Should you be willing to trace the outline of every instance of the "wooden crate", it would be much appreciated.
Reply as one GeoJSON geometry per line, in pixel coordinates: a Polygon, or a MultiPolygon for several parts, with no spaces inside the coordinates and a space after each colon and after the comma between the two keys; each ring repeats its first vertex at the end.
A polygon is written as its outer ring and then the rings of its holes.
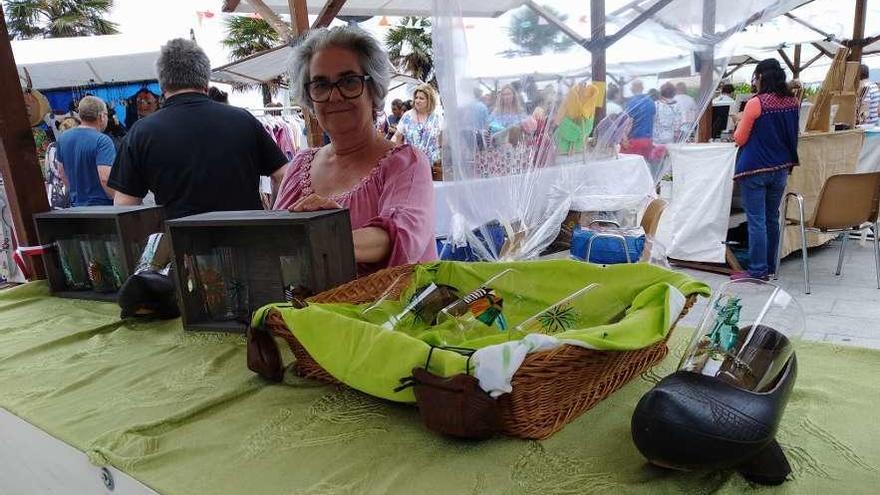
{"type": "Polygon", "coordinates": [[[154,206],[95,206],[91,207],[78,207],[37,214],[34,219],[41,245],[57,245],[43,255],[43,259],[51,292],[55,296],[70,298],[105,301],[116,301],[117,291],[99,292],[91,289],[81,290],[72,290],[66,283],[57,246],[60,241],[85,238],[106,240],[118,242],[121,270],[120,274],[123,281],[134,272],[142,250],[150,233],[163,232],[165,215],[163,208],[154,206]]]}
{"type": "Polygon", "coordinates": [[[297,297],[304,297],[332,288],[357,278],[349,214],[347,210],[330,210],[321,212],[295,213],[284,211],[237,211],[208,213],[167,221],[166,226],[171,239],[176,270],[178,298],[185,330],[245,332],[252,311],[266,304],[283,302],[291,296],[288,285],[298,286],[297,297]],[[235,303],[226,305],[239,307],[236,316],[218,318],[211,314],[205,299],[226,293],[229,287],[235,287],[236,295],[235,303]],[[234,253],[237,276],[224,269],[209,270],[200,262],[222,250],[229,251],[229,247],[234,253]],[[211,271],[216,281],[218,271],[223,273],[221,283],[206,284],[201,272],[211,271]]]}

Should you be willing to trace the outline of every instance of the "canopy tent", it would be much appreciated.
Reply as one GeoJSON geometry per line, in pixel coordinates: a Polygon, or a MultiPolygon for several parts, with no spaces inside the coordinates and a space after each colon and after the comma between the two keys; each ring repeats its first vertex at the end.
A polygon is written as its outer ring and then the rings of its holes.
{"type": "MultiPolygon", "coordinates": [[[[434,0],[348,0],[339,12],[339,16],[373,16],[377,15],[400,16],[424,16],[431,17],[434,0]]],[[[476,2],[468,2],[461,13],[463,17],[495,17],[519,5],[524,4],[523,0],[481,0],[476,2]]],[[[248,3],[237,0],[224,0],[223,8],[224,12],[237,12],[250,13],[255,12],[248,3]]],[[[265,4],[279,15],[290,15],[288,0],[264,0],[265,4]]],[[[307,0],[307,7],[310,14],[319,14],[325,5],[325,0],[307,0]]]]}
{"type": "MultiPolygon", "coordinates": [[[[729,43],[736,48],[729,61],[731,67],[740,67],[764,58],[778,56],[778,50],[796,44],[819,44],[833,53],[838,45],[803,24],[783,15],[791,10],[808,21],[826,21],[836,37],[842,39],[852,32],[853,12],[840,13],[838,9],[828,7],[836,2],[824,0],[764,0],[753,2],[757,10],[746,29],[733,35],[729,43]]],[[[607,72],[620,78],[654,76],[665,78],[689,77],[696,73],[694,54],[685,50],[675,53],[665,53],[659,57],[656,52],[643,50],[645,40],[638,33],[625,37],[609,48],[607,72]]],[[[589,76],[591,68],[589,52],[577,47],[566,52],[528,57],[529,63],[510,64],[508,59],[497,57],[483,59],[472,75],[483,81],[513,79],[529,75],[538,80],[550,80],[562,74],[568,77],[589,76]]],[[[287,46],[280,46],[214,70],[213,79],[218,82],[243,83],[271,80],[281,74],[291,51],[287,46]]],[[[647,28],[654,34],[660,31],[687,39],[690,31],[698,33],[702,15],[690,0],[671,3],[651,17],[641,31],[647,28]],[[674,22],[678,29],[650,29],[652,24],[658,27],[671,26],[674,22]]],[[[405,2],[393,0],[347,0],[339,15],[432,15],[432,0],[405,2]]],[[[607,24],[617,28],[625,25],[654,4],[658,0],[606,0],[607,24]]],[[[523,0],[492,0],[473,6],[464,2],[462,16],[496,17],[528,3],[523,0]]],[[[581,19],[568,19],[567,26],[580,36],[591,36],[588,16],[581,19]]],[[[288,0],[265,0],[265,4],[278,14],[289,14],[288,0]]],[[[226,0],[224,9],[239,12],[253,12],[247,1],[235,2],[226,0]]],[[[325,4],[325,0],[307,0],[310,13],[318,13],[325,4]]],[[[870,7],[868,29],[872,29],[872,23],[880,23],[880,13],[872,15],[879,7],[870,7]]],[[[722,2],[717,5],[719,20],[735,7],[722,2]]],[[[868,49],[865,53],[880,52],[879,42],[868,49]]],[[[506,39],[504,33],[499,32],[496,39],[506,39]]]]}
{"type": "Polygon", "coordinates": [[[140,38],[122,35],[108,35],[73,38],[60,38],[25,40],[13,40],[11,43],[20,77],[24,80],[29,76],[33,88],[40,90],[94,85],[99,84],[149,80],[156,79],[155,64],[159,54],[159,47],[140,38]]]}
{"type": "Polygon", "coordinates": [[[232,84],[256,84],[270,81],[287,72],[287,64],[293,50],[289,45],[282,45],[265,50],[231,63],[212,69],[211,81],[232,84]]]}
{"type": "MultiPolygon", "coordinates": [[[[229,84],[257,84],[273,80],[287,72],[288,60],[292,53],[293,48],[287,45],[283,45],[268,49],[245,58],[213,69],[211,81],[229,84]]],[[[391,79],[390,88],[392,89],[399,85],[406,84],[417,85],[423,83],[416,78],[402,74],[394,74],[391,79]]]]}

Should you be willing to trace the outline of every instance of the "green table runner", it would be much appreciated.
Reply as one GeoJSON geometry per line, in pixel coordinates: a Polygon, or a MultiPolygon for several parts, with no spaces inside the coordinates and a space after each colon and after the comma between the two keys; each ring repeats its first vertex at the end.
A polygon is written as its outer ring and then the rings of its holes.
{"type": "Polygon", "coordinates": [[[632,382],[548,440],[538,442],[504,438],[478,443],[445,439],[424,430],[414,408],[288,376],[284,384],[268,385],[246,369],[243,336],[183,333],[179,320],[159,323],[125,323],[118,321],[118,308],[111,304],[48,298],[45,284],[36,283],[0,292],[0,406],[88,454],[96,463],[111,463],[163,494],[417,494],[436,494],[745,493],[876,493],[880,475],[880,445],[875,417],[880,405],[880,352],[804,343],[799,348],[800,376],[779,437],[794,467],[794,480],[778,488],[753,488],[732,473],[675,473],[647,466],[632,444],[629,434],[630,413],[641,394],[675,366],[687,336],[680,328],[672,338],[673,354],[649,374],[632,382]]]}

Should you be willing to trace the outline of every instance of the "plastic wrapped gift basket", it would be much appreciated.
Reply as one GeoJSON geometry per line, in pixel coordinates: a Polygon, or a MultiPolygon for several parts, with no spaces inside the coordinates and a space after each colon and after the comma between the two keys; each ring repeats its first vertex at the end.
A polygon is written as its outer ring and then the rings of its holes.
{"type": "Polygon", "coordinates": [[[500,433],[516,437],[541,439],[549,436],[666,356],[666,342],[678,319],[686,313],[698,295],[708,295],[709,287],[686,276],[647,263],[604,267],[567,260],[481,264],[444,262],[389,268],[310,298],[306,307],[299,310],[288,305],[269,305],[254,313],[253,330],[265,329],[286,341],[295,355],[294,371],[299,375],[329,383],[341,383],[379,398],[414,404],[418,391],[400,386],[418,367],[439,378],[472,376],[497,408],[500,433]]]}

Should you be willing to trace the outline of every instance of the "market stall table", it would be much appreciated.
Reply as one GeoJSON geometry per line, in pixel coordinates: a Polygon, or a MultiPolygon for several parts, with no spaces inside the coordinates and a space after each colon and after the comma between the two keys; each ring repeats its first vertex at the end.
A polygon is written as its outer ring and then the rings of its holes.
{"type": "MultiPolygon", "coordinates": [[[[827,133],[810,133],[801,135],[798,144],[799,166],[795,167],[788,180],[786,192],[796,192],[802,195],[805,201],[805,220],[812,218],[820,192],[826,180],[832,175],[856,172],[865,135],[862,129],[827,133]]],[[[783,257],[802,248],[799,226],[787,226],[784,242],[780,249],[783,257]]],[[[837,234],[822,234],[807,232],[807,247],[819,246],[835,238],[837,234]]],[[[796,202],[792,201],[787,214],[788,218],[797,218],[796,202]]]]}
{"type": "MultiPolygon", "coordinates": [[[[1,458],[17,457],[20,462],[0,463],[0,493],[53,493],[46,484],[56,481],[56,493],[104,493],[98,467],[112,465],[161,494],[320,493],[394,494],[473,493],[487,494],[546,493],[745,493],[753,488],[735,473],[684,473],[649,467],[630,441],[629,418],[641,394],[674,368],[690,334],[682,328],[673,335],[670,355],[655,369],[626,386],[546,441],[525,441],[503,437],[475,443],[444,438],[425,430],[414,408],[378,400],[359,393],[287,375],[284,384],[267,384],[245,368],[245,339],[237,335],[183,332],[179,320],[160,322],[121,322],[114,304],[50,298],[43,282],[0,292],[0,407],[43,431],[37,432],[4,413],[2,426],[18,427],[16,434],[3,435],[1,458]],[[44,432],[82,453],[76,461],[84,479],[75,481],[56,474],[30,479],[28,473],[62,473],[55,449],[45,449],[43,457],[28,456],[24,443],[37,442],[44,432]],[[79,489],[92,479],[94,489],[79,489]],[[22,463],[30,459],[30,470],[23,470],[22,463]]],[[[880,362],[880,352],[804,342],[798,345],[799,377],[778,436],[793,466],[793,479],[774,491],[781,493],[869,493],[877,481],[880,450],[869,411],[880,408],[880,384],[873,378],[880,362]],[[838,372],[843,363],[848,368],[845,376],[838,372]]],[[[117,472],[118,493],[142,493],[146,491],[117,472]]]]}
{"type": "Polygon", "coordinates": [[[565,210],[562,216],[570,209],[578,211],[613,211],[638,207],[654,196],[654,184],[647,163],[640,155],[622,155],[618,158],[583,162],[583,154],[570,157],[558,156],[556,166],[538,170],[526,175],[519,174],[496,177],[434,183],[435,203],[435,231],[438,236],[450,235],[457,217],[466,224],[462,226],[471,229],[496,218],[523,218],[528,215],[543,214],[548,207],[558,205],[565,210]]]}

